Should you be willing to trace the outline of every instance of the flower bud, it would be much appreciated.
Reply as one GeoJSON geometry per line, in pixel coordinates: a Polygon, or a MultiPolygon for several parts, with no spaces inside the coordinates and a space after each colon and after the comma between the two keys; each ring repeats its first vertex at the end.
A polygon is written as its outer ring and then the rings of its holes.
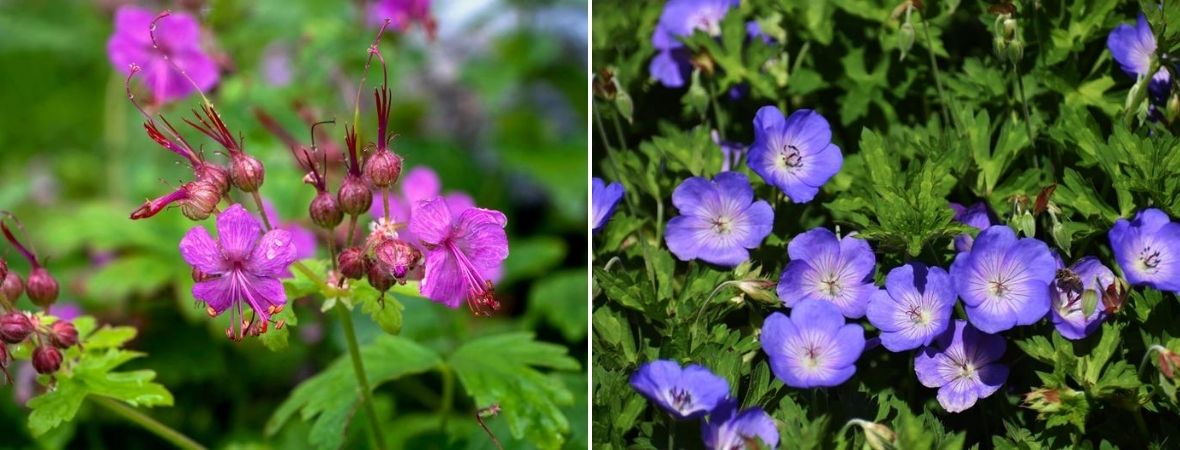
{"type": "Polygon", "coordinates": [[[402,158],[386,148],[379,148],[365,163],[363,169],[364,175],[370,184],[380,189],[384,189],[393,186],[398,180],[402,170],[402,158]]]}
{"type": "Polygon", "coordinates": [[[1180,354],[1163,348],[1158,355],[1158,363],[1161,374],[1168,378],[1174,378],[1176,374],[1177,369],[1180,369],[1180,354]]]}
{"type": "Polygon", "coordinates": [[[13,271],[9,270],[6,277],[0,285],[0,300],[10,303],[15,303],[22,293],[23,289],[23,283],[20,275],[13,271]]]}
{"type": "Polygon", "coordinates": [[[216,188],[219,193],[223,195],[228,192],[230,186],[229,175],[224,167],[215,164],[203,163],[195,169],[196,181],[207,183],[216,188]]]}
{"type": "Polygon", "coordinates": [[[56,372],[60,367],[63,358],[61,353],[57,348],[50,346],[40,346],[34,349],[32,360],[33,365],[37,372],[41,374],[50,374],[56,372]]]}
{"type": "Polygon", "coordinates": [[[338,266],[342,275],[349,279],[359,279],[363,277],[367,274],[369,267],[369,260],[360,247],[351,247],[343,250],[338,256],[338,266]]]}
{"type": "Polygon", "coordinates": [[[1180,117],[1180,92],[1172,94],[1166,103],[1165,116],[1169,123],[1176,122],[1180,117]]]}
{"type": "Polygon", "coordinates": [[[1009,16],[1003,20],[1002,31],[1003,29],[1002,36],[1007,40],[1014,40],[1017,28],[1017,23],[1015,19],[1009,16]]]}
{"type": "Polygon", "coordinates": [[[994,54],[997,58],[1002,60],[1006,58],[1008,41],[1007,41],[1001,37],[995,37],[993,40],[993,48],[994,54]]]}
{"type": "Polygon", "coordinates": [[[26,288],[28,296],[34,303],[43,308],[47,308],[57,300],[59,292],[59,285],[56,279],[43,267],[35,267],[29,275],[26,288]]]}
{"type": "Polygon", "coordinates": [[[51,324],[49,336],[52,344],[57,347],[63,349],[68,348],[78,343],[78,331],[72,322],[60,320],[51,324]]]}
{"type": "Polygon", "coordinates": [[[10,344],[16,344],[24,341],[28,336],[34,332],[35,326],[28,315],[19,311],[13,311],[0,316],[0,340],[10,344]]]}
{"type": "MultiPolygon", "coordinates": [[[[338,191],[337,198],[340,209],[345,213],[351,215],[359,215],[367,212],[372,204],[373,194],[366,183],[360,177],[350,174],[346,175],[338,191]]],[[[398,176],[394,176],[395,181],[398,176]]]]}
{"type": "Polygon", "coordinates": [[[897,44],[901,53],[899,60],[903,60],[912,47],[915,39],[915,31],[912,24],[907,21],[900,26],[897,39],[897,44]]]}
{"type": "Polygon", "coordinates": [[[1009,42],[1006,57],[1012,64],[1018,64],[1022,58],[1024,49],[1024,44],[1022,40],[1018,39],[1009,42]]]}
{"type": "Polygon", "coordinates": [[[231,163],[230,174],[233,185],[244,192],[250,193],[255,192],[260,188],[263,183],[265,170],[261,162],[255,158],[243,152],[239,151],[231,154],[231,163]]]}
{"type": "Polygon", "coordinates": [[[340,224],[343,218],[343,213],[336,201],[335,197],[326,192],[319,192],[312,201],[309,207],[309,214],[314,223],[322,228],[331,229],[340,224]]]}
{"type": "Polygon", "coordinates": [[[403,240],[397,239],[391,239],[383,242],[374,250],[377,258],[388,270],[393,277],[399,281],[404,281],[409,272],[416,268],[421,256],[421,252],[403,240]]]}
{"type": "Polygon", "coordinates": [[[189,182],[184,187],[188,197],[180,203],[180,208],[183,215],[193,221],[201,221],[209,217],[216,208],[222,197],[222,192],[219,187],[212,183],[201,181],[189,182]]]}
{"type": "Polygon", "coordinates": [[[381,264],[369,264],[367,278],[370,285],[379,291],[383,293],[391,288],[396,281],[388,269],[381,264]]]}

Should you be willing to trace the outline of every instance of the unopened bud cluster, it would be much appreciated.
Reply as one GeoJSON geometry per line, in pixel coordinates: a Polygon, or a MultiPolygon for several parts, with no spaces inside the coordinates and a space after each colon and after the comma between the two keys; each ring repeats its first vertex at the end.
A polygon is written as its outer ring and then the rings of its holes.
{"type": "Polygon", "coordinates": [[[1022,38],[1017,20],[1014,16],[1014,12],[1005,12],[998,13],[993,28],[993,49],[997,58],[1003,61],[1007,61],[1013,64],[1018,64],[1022,58],[1025,45],[1023,38],[1022,38]]]}
{"type": "Polygon", "coordinates": [[[43,374],[53,374],[60,369],[63,358],[62,351],[78,344],[79,338],[78,332],[73,323],[62,320],[55,320],[47,326],[37,317],[18,310],[10,310],[0,316],[0,370],[8,377],[7,369],[10,357],[9,345],[19,345],[27,343],[33,345],[32,364],[37,372],[43,374]]]}

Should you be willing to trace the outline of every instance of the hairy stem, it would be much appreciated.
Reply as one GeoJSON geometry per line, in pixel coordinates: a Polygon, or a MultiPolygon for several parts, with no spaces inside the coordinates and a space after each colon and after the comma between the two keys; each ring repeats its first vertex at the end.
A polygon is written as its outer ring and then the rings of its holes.
{"type": "Polygon", "coordinates": [[[942,84],[940,72],[937,65],[932,42],[929,31],[931,24],[927,17],[923,13],[923,29],[932,71],[939,97],[944,121],[949,125],[953,125],[958,133],[962,135],[962,131],[958,124],[958,121],[951,114],[947,106],[947,98],[942,84]]]}
{"type": "MultiPolygon", "coordinates": [[[[1022,79],[1014,62],[1011,66],[1013,74],[1016,80],[1016,86],[1022,106],[1026,130],[1029,140],[1029,145],[1035,149],[1035,138],[1031,125],[1031,121],[1028,104],[1022,79]]],[[[1034,168],[1039,168],[1039,160],[1036,158],[1034,150],[1033,159],[1034,168]]]]}
{"type": "Polygon", "coordinates": [[[442,390],[441,399],[439,403],[439,416],[444,428],[452,406],[454,393],[454,376],[449,366],[445,364],[441,364],[438,368],[442,381],[442,390]]]}
{"type": "Polygon", "coordinates": [[[98,395],[89,397],[95,404],[138,425],[148,431],[167,441],[178,448],[190,450],[205,450],[206,448],[187,436],[164,424],[118,401],[98,395]]]}
{"type": "Polygon", "coordinates": [[[369,424],[369,432],[373,447],[380,450],[385,450],[387,447],[383,436],[381,432],[380,423],[373,404],[370,386],[363,364],[350,312],[342,304],[338,304],[335,309],[340,317],[341,324],[344,331],[351,361],[360,391],[360,396],[369,424]]]}
{"type": "Polygon", "coordinates": [[[253,199],[258,209],[258,212],[261,217],[266,230],[269,231],[273,229],[272,225],[266,212],[260,195],[257,189],[251,193],[253,199]]]}

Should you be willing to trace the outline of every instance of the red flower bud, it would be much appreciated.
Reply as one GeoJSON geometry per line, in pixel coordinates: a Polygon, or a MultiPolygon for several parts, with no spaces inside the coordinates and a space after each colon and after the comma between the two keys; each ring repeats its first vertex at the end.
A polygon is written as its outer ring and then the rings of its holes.
{"type": "Polygon", "coordinates": [[[372,204],[373,194],[369,187],[360,177],[351,174],[346,175],[338,191],[337,197],[340,208],[344,213],[351,215],[359,215],[367,212],[372,204]]]}
{"type": "Polygon", "coordinates": [[[56,279],[43,267],[35,267],[29,275],[26,288],[28,296],[34,303],[43,308],[47,308],[57,300],[59,292],[59,285],[56,279]]]}
{"type": "Polygon", "coordinates": [[[349,279],[359,279],[365,276],[369,269],[370,262],[360,247],[351,247],[343,250],[338,256],[338,266],[342,275],[349,279]]]}
{"type": "Polygon", "coordinates": [[[1161,373],[1168,378],[1174,378],[1176,374],[1176,370],[1180,368],[1180,354],[1164,349],[1159,352],[1158,358],[1158,362],[1161,373]]]}
{"type": "Polygon", "coordinates": [[[250,193],[255,192],[260,188],[263,183],[265,170],[261,162],[255,158],[243,152],[234,152],[231,156],[231,163],[230,174],[233,185],[244,192],[250,193]]]}
{"type": "Polygon", "coordinates": [[[380,292],[384,292],[390,289],[396,281],[395,279],[386,267],[381,264],[369,264],[367,277],[369,284],[380,292]]]}
{"type": "Polygon", "coordinates": [[[379,148],[365,163],[363,169],[365,177],[370,184],[378,188],[383,189],[390,187],[398,182],[402,169],[402,158],[386,148],[379,148]]]}
{"type": "Polygon", "coordinates": [[[28,315],[19,311],[13,311],[0,316],[0,339],[7,343],[16,344],[24,341],[28,336],[34,332],[35,326],[28,315]]]}
{"type": "Polygon", "coordinates": [[[222,192],[219,187],[211,183],[202,181],[187,183],[184,187],[187,193],[187,198],[180,205],[182,214],[191,220],[200,221],[209,217],[216,208],[222,197],[222,192]]]}
{"type": "Polygon", "coordinates": [[[34,367],[38,373],[45,374],[50,374],[56,372],[60,367],[63,358],[61,353],[57,348],[50,346],[40,346],[34,349],[32,360],[34,367]]]}
{"type": "Polygon", "coordinates": [[[312,201],[309,207],[309,214],[314,223],[322,228],[331,229],[340,224],[343,219],[343,214],[335,198],[327,192],[319,192],[312,201]]]}
{"type": "Polygon", "coordinates": [[[77,344],[78,340],[78,332],[75,326],[71,322],[60,320],[51,324],[49,337],[54,346],[64,349],[77,344]]]}
{"type": "Polygon", "coordinates": [[[22,293],[23,291],[23,283],[20,275],[16,273],[17,272],[9,270],[6,277],[0,285],[0,300],[10,303],[15,303],[22,293]]]}
{"type": "Polygon", "coordinates": [[[207,183],[215,187],[219,193],[223,195],[228,192],[230,185],[229,175],[224,167],[218,165],[207,163],[203,163],[194,170],[196,177],[196,181],[207,183]]]}
{"type": "Polygon", "coordinates": [[[405,241],[398,239],[384,240],[374,251],[379,261],[386,266],[392,276],[399,281],[404,281],[406,277],[412,270],[416,268],[421,257],[421,252],[405,241]]]}

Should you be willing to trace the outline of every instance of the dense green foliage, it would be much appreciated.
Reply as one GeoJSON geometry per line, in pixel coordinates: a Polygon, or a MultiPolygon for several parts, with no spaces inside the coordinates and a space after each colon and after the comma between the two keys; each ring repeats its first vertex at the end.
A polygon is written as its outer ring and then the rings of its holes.
{"type": "MultiPolygon", "coordinates": [[[[1093,254],[1119,274],[1105,234],[1115,220],[1147,207],[1161,208],[1175,220],[1180,214],[1180,121],[1146,120],[1147,101],[1131,93],[1135,81],[1121,71],[1105,45],[1109,31],[1144,11],[1155,31],[1160,55],[1180,52],[1180,3],[1098,1],[1015,2],[1016,40],[1024,44],[1022,56],[992,49],[998,18],[985,1],[929,1],[912,15],[912,49],[899,50],[903,17],[890,17],[898,3],[890,0],[840,0],[809,2],[744,0],[726,16],[717,39],[700,32],[684,41],[696,56],[690,85],[672,90],[650,80],[651,36],[665,2],[598,1],[592,17],[592,64],[601,87],[594,100],[594,175],[623,184],[627,192],[610,222],[594,238],[593,334],[594,444],[603,448],[666,448],[670,433],[678,446],[699,446],[697,422],[671,423],[627,383],[639,364],[658,358],[702,364],[729,380],[733,397],[766,410],[778,423],[783,448],[880,448],[881,440],[866,440],[875,422],[896,432],[896,448],[1169,448],[1177,441],[1177,379],[1162,376],[1153,344],[1180,351],[1180,301],[1175,294],[1135,287],[1120,312],[1085,340],[1067,341],[1046,320],[1003,333],[1009,347],[1002,362],[1013,369],[1003,389],[963,413],[948,414],[914,375],[911,352],[893,354],[880,347],[865,352],[852,379],[837,388],[802,390],[787,387],[773,376],[757,339],[763,318],[782,307],[772,288],[787,261],[786,244],[793,235],[818,226],[860,233],[876,250],[878,285],[888,270],[912,259],[947,268],[954,257],[953,236],[973,230],[955,222],[948,202],[986,202],[1002,222],[1057,249],[1066,261],[1093,254]],[[775,211],[775,229],[746,263],[731,271],[698,261],[680,262],[667,250],[662,234],[669,218],[677,214],[670,200],[672,190],[689,176],[711,177],[721,170],[722,156],[709,131],[745,145],[752,142],[754,111],[774,104],[786,113],[803,107],[817,110],[832,124],[833,141],[844,152],[844,166],[811,203],[792,204],[742,163],[737,169],[751,175],[756,197],[770,201],[775,211]],[[746,22],[756,21],[774,44],[744,38],[746,22]],[[749,89],[737,99],[727,92],[740,84],[749,89]]],[[[877,332],[863,319],[869,338],[877,332]]]]}
{"type": "MultiPolygon", "coordinates": [[[[192,303],[192,269],[179,257],[178,242],[194,224],[172,209],[150,220],[132,221],[127,217],[145,198],[158,196],[191,177],[187,167],[144,135],[142,119],[124,95],[124,77],[108,63],[105,43],[112,30],[113,2],[70,0],[62,2],[6,2],[0,6],[0,101],[6,106],[0,114],[0,208],[20,215],[32,242],[63,286],[60,303],[78,305],[92,319],[78,320],[84,347],[70,349],[66,358],[82,358],[58,376],[55,391],[46,393],[47,376],[18,388],[0,387],[0,448],[163,448],[167,443],[87,400],[98,396],[119,400],[212,448],[365,448],[369,429],[357,401],[358,389],[335,305],[348,301],[384,436],[392,448],[494,448],[477,415],[507,448],[586,448],[587,440],[586,184],[586,65],[564,55],[585,53],[585,34],[558,29],[539,19],[553,16],[577,23],[585,18],[585,1],[494,1],[476,10],[436,1],[441,33],[429,42],[419,28],[405,35],[388,33],[382,44],[393,92],[391,128],[407,168],[429,166],[440,175],[444,192],[466,191],[481,206],[505,212],[511,252],[495,291],[504,308],[493,318],[480,318],[419,298],[413,282],[378,300],[378,292],[362,281],[343,292],[299,276],[284,283],[292,303],[278,316],[286,325],[240,343],[225,339],[228,315],[213,320],[192,303]],[[16,392],[38,395],[26,404],[16,392]]],[[[352,121],[354,92],[376,29],[364,24],[362,2],[217,1],[141,2],[154,10],[194,8],[219,58],[228,66],[210,97],[231,129],[242,134],[248,151],[267,165],[262,196],[273,203],[282,222],[311,227],[306,208],[315,190],[305,184],[290,151],[255,119],[255,109],[266,110],[299,141],[307,142],[308,120],[337,119],[336,126],[319,128],[336,146],[343,147],[344,123],[352,121]],[[268,83],[265,60],[285,57],[292,80],[283,86],[268,83]]],[[[371,140],[374,117],[369,91],[380,71],[371,70],[360,117],[371,140]]],[[[200,102],[195,96],[162,109],[175,124],[200,102]]],[[[181,129],[211,160],[224,163],[215,143],[181,129]]],[[[328,252],[321,239],[317,257],[303,263],[321,276],[326,271],[328,252]]],[[[0,254],[21,274],[30,270],[18,255],[0,243],[0,254]]],[[[333,191],[340,181],[339,170],[329,180],[333,191]]],[[[17,348],[16,356],[27,360],[29,349],[17,348]]],[[[26,298],[19,307],[34,310],[26,298]]]]}

